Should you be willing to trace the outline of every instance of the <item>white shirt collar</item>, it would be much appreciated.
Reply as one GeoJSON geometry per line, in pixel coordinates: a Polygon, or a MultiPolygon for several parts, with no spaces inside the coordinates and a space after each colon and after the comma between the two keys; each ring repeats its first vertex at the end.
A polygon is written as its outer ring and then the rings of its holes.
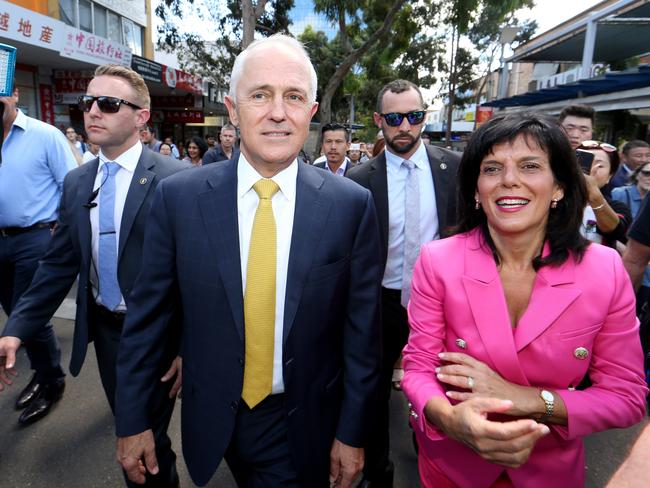
{"type": "Polygon", "coordinates": [[[16,109],[16,117],[12,125],[18,126],[19,127],[24,130],[26,130],[28,119],[26,115],[20,109],[16,109]]]}
{"type": "Polygon", "coordinates": [[[115,159],[111,160],[106,157],[100,148],[98,156],[100,161],[98,168],[98,172],[101,171],[102,166],[107,162],[114,161],[121,167],[131,172],[134,172],[143,150],[143,144],[138,140],[133,146],[121,154],[115,159]]]}
{"type": "MultiPolygon", "coordinates": [[[[350,159],[346,156],[343,162],[339,168],[333,173],[341,175],[345,173],[349,160],[350,159]]],[[[332,172],[328,162],[326,159],[325,163],[326,169],[327,169],[331,172],[332,172]]]]}
{"type": "MultiPolygon", "coordinates": [[[[263,178],[249,163],[243,153],[240,152],[237,169],[237,176],[238,180],[237,187],[237,192],[238,198],[242,198],[247,192],[251,190],[254,184],[258,181],[263,178]]],[[[286,168],[275,175],[271,178],[279,187],[282,194],[286,199],[291,201],[295,200],[297,175],[298,171],[298,162],[296,159],[286,168]]]]}
{"type": "MultiPolygon", "coordinates": [[[[426,149],[424,143],[420,140],[419,146],[409,159],[410,161],[414,163],[417,168],[421,169],[425,169],[428,164],[429,164],[426,149]]],[[[403,156],[391,152],[387,145],[385,152],[387,165],[388,166],[394,169],[399,169],[405,159],[403,156]]]]}

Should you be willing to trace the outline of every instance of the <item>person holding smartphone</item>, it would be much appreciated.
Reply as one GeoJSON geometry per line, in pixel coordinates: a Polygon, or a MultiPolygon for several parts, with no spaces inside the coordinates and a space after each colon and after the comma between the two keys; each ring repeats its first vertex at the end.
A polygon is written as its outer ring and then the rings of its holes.
{"type": "Polygon", "coordinates": [[[615,248],[617,241],[625,243],[627,230],[632,221],[632,216],[629,208],[625,203],[612,200],[604,195],[602,190],[616,172],[620,163],[618,152],[616,147],[610,144],[593,140],[586,140],[581,143],[577,150],[593,154],[593,159],[588,172],[583,164],[588,192],[588,204],[584,210],[583,223],[581,231],[584,236],[591,241],[615,248]]]}

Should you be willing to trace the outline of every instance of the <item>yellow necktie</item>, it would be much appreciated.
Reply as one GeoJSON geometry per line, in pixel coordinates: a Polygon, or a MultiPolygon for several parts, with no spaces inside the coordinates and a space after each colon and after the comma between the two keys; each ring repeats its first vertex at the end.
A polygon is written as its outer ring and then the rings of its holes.
{"type": "Polygon", "coordinates": [[[260,197],[252,228],[247,266],[246,285],[244,298],[245,340],[245,358],[244,381],[242,398],[251,409],[268,396],[272,389],[275,323],[276,279],[276,229],[271,200],[273,196],[279,189],[278,185],[271,179],[261,179],[252,187],[260,197]]]}

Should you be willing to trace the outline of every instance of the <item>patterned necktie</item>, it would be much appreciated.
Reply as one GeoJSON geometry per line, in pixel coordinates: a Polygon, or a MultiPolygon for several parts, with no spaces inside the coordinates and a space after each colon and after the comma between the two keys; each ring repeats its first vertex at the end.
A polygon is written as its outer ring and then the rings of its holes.
{"type": "Polygon", "coordinates": [[[117,246],[116,231],[114,219],[115,199],[115,176],[121,166],[114,162],[107,162],[102,166],[103,174],[103,183],[100,190],[99,221],[99,240],[98,259],[99,291],[103,305],[110,310],[115,310],[121,301],[121,293],[117,277],[117,246]]]}
{"type": "Polygon", "coordinates": [[[407,307],[410,295],[413,268],[418,255],[421,243],[420,238],[420,196],[417,172],[414,163],[408,160],[404,160],[402,164],[408,171],[405,188],[405,214],[404,237],[404,253],[402,275],[402,283],[401,302],[402,306],[407,307]]]}
{"type": "Polygon", "coordinates": [[[279,189],[278,185],[271,179],[261,179],[252,187],[260,197],[252,228],[248,258],[244,302],[245,334],[245,365],[242,398],[251,409],[272,393],[275,325],[276,279],[276,228],[271,199],[279,189]]]}

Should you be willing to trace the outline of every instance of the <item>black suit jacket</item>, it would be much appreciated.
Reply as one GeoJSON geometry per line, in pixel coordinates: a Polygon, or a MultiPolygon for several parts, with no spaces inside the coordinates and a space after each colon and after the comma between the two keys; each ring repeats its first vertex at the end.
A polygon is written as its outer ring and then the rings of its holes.
{"type": "Polygon", "coordinates": [[[239,150],[237,147],[233,147],[232,152],[232,157],[230,158],[227,156],[220,145],[214,147],[209,149],[204,155],[202,159],[202,165],[204,165],[222,161],[225,161],[229,159],[234,159],[236,160],[239,156],[239,150]]]}
{"type": "MultiPolygon", "coordinates": [[[[146,404],[160,356],[158,341],[165,336],[170,315],[167,305],[180,295],[183,312],[183,400],[182,417],[183,453],[194,483],[204,485],[214,474],[232,437],[242,391],[245,362],[243,296],[240,259],[237,188],[237,159],[177,174],[158,185],[146,237],[143,270],[133,291],[123,332],[117,371],[118,378],[116,423],[118,436],[136,435],[149,427],[146,404]]],[[[298,164],[295,211],[287,276],[283,331],[283,377],[285,389],[285,413],[292,459],[301,477],[301,486],[328,487],[329,453],[334,437],[349,445],[363,447],[377,389],[381,350],[379,319],[381,269],[378,225],[370,193],[352,182],[305,164],[298,164]]]]}
{"type": "MultiPolygon", "coordinates": [[[[457,173],[461,155],[457,152],[430,145],[425,145],[433,178],[440,233],[444,237],[450,227],[457,224],[457,173]]],[[[378,156],[364,163],[353,168],[346,176],[371,191],[377,211],[381,234],[383,263],[385,264],[387,257],[389,220],[388,189],[385,151],[382,151],[378,156]]]]}
{"type": "MultiPolygon", "coordinates": [[[[67,294],[75,279],[79,274],[74,340],[69,370],[74,376],[78,374],[84,361],[88,342],[93,338],[88,323],[89,300],[93,300],[90,279],[90,272],[92,264],[90,210],[84,206],[91,200],[99,163],[97,158],[67,173],[65,178],[59,213],[59,220],[48,249],[41,261],[30,286],[18,302],[5,327],[3,334],[26,339],[50,319],[67,294]]],[[[124,206],[118,246],[118,280],[122,294],[128,306],[133,283],[140,270],[143,257],[143,237],[155,188],[162,179],[190,166],[170,157],[143,148],[142,154],[135,169],[124,206]]]]}

